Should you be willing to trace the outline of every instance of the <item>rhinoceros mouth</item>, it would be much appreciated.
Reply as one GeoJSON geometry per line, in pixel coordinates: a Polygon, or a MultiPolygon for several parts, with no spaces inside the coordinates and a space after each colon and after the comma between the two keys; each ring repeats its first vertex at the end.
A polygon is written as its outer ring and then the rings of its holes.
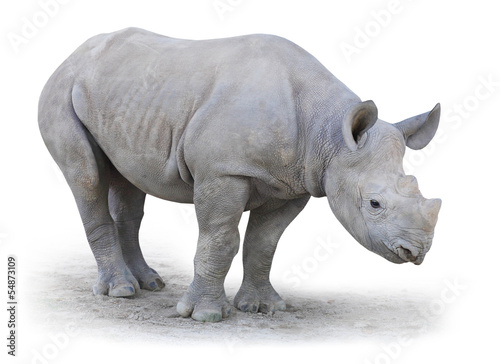
{"type": "Polygon", "coordinates": [[[423,261],[425,254],[421,254],[419,250],[409,244],[409,243],[398,241],[399,242],[388,243],[384,242],[383,245],[386,249],[386,254],[382,254],[386,259],[394,263],[399,264],[410,262],[415,264],[420,265],[423,261]]]}
{"type": "Polygon", "coordinates": [[[375,249],[375,246],[381,247],[383,248],[379,248],[377,253],[382,256],[386,259],[393,263],[400,264],[410,262],[418,265],[422,263],[425,256],[425,252],[420,252],[420,250],[414,246],[407,242],[400,239],[395,240],[397,241],[387,241],[383,240],[376,243],[371,247],[375,249]]]}
{"type": "Polygon", "coordinates": [[[403,241],[397,241],[393,246],[394,251],[400,259],[406,262],[411,262],[416,265],[420,265],[423,261],[425,256],[425,252],[421,252],[418,248],[407,242],[403,241]]]}
{"type": "Polygon", "coordinates": [[[407,260],[402,257],[387,244],[385,242],[382,244],[385,248],[385,253],[381,255],[386,258],[388,260],[393,263],[400,264],[408,262],[408,260],[407,260]]]}
{"type": "Polygon", "coordinates": [[[408,249],[400,246],[395,248],[397,255],[402,259],[407,262],[415,262],[417,259],[417,257],[413,255],[411,251],[408,249]]]}

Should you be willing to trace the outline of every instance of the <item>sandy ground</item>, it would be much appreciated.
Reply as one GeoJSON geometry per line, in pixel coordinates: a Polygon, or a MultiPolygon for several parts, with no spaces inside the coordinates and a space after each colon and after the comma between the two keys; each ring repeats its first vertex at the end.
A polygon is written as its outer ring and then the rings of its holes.
{"type": "MultiPolygon", "coordinates": [[[[341,340],[383,339],[388,341],[403,337],[415,337],[434,328],[435,323],[421,311],[432,297],[424,295],[407,294],[395,292],[380,293],[347,291],[325,292],[302,290],[295,292],[285,289],[278,289],[287,303],[287,310],[272,315],[244,313],[233,308],[230,318],[215,324],[200,323],[181,317],[176,313],[175,306],[192,278],[188,275],[162,274],[162,272],[176,272],[175,268],[153,259],[150,263],[166,279],[166,287],[158,292],[141,291],[135,298],[113,298],[105,296],[93,296],[91,290],[95,273],[95,266],[88,254],[75,252],[74,256],[63,261],[42,265],[32,272],[30,294],[34,296],[32,309],[40,330],[44,332],[60,332],[69,324],[76,326],[81,336],[92,338],[101,337],[121,342],[145,340],[149,343],[171,343],[212,342],[216,336],[219,343],[231,348],[250,343],[317,343],[341,340]]],[[[237,284],[226,286],[228,296],[231,301],[238,289],[237,284]]]]}

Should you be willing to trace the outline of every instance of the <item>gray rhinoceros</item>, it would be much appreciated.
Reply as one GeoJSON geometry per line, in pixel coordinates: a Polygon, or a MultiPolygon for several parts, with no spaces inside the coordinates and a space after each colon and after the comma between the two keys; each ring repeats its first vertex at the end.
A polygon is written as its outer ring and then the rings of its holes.
{"type": "Polygon", "coordinates": [[[230,314],[230,305],[224,292],[224,280],[239,246],[238,223],[244,211],[251,210],[243,246],[244,278],[233,304],[242,311],[269,312],[286,309],[285,303],[269,282],[272,259],[280,236],[312,196],[326,196],[334,214],[352,236],[366,248],[395,263],[412,262],[419,265],[430,248],[441,200],[423,198],[414,177],[405,175],[402,165],[405,145],[413,149],[424,148],[435,134],[439,122],[440,104],[429,112],[392,125],[378,119],[376,105],[371,101],[363,102],[311,55],[290,41],[272,35],[253,35],[201,41],[175,39],[134,28],[93,37],[80,46],[52,75],[42,92],[39,105],[39,125],[45,144],[62,171],[74,195],[98,269],[98,278],[93,288],[94,294],[121,297],[130,296],[140,289],[155,290],[164,287],[163,279],[145,262],[137,239],[146,194],[181,203],[194,203],[199,227],[199,237],[194,263],[194,279],[177,306],[180,315],[202,321],[218,321],[230,314]]]}

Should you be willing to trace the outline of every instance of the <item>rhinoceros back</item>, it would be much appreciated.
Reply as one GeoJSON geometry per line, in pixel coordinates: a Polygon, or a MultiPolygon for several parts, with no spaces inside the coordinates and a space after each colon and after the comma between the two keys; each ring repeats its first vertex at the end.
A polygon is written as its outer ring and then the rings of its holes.
{"type": "MultiPolygon", "coordinates": [[[[72,92],[73,106],[77,115],[118,170],[130,181],[149,194],[179,202],[192,202],[193,166],[186,165],[186,153],[198,156],[190,158],[204,164],[200,154],[232,153],[233,158],[225,163],[226,173],[240,174],[263,179],[269,184],[273,178],[266,169],[274,168],[273,164],[291,165],[302,158],[296,154],[302,152],[297,147],[300,131],[297,122],[297,94],[304,91],[309,81],[296,72],[297,68],[310,67],[310,80],[333,77],[312,56],[287,40],[270,35],[254,35],[223,39],[195,41],[170,38],[138,29],[131,28],[114,33],[96,36],[82,45],[68,60],[74,66],[75,80],[72,92]],[[219,145],[210,149],[210,140],[219,139],[219,145]],[[263,161],[264,156],[272,156],[271,161],[263,161]],[[205,144],[204,149],[194,146],[198,143],[205,144]],[[205,139],[196,137],[205,134],[205,139]]],[[[214,155],[211,161],[224,157],[214,155]]]]}

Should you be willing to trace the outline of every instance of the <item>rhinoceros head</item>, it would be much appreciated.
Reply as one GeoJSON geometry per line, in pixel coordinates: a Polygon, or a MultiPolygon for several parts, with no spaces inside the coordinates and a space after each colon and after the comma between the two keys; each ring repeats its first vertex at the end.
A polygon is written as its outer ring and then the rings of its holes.
{"type": "Polygon", "coordinates": [[[337,158],[333,158],[325,174],[325,191],[334,214],[355,239],[368,249],[395,263],[412,262],[419,265],[430,248],[441,203],[440,199],[425,199],[419,190],[416,178],[405,174],[403,168],[403,157],[407,146],[412,149],[420,149],[426,146],[434,136],[439,122],[440,110],[439,104],[431,111],[405,120],[396,124],[390,124],[378,119],[377,108],[371,100],[354,105],[345,115],[342,124],[342,134],[344,142],[337,158]]]}

